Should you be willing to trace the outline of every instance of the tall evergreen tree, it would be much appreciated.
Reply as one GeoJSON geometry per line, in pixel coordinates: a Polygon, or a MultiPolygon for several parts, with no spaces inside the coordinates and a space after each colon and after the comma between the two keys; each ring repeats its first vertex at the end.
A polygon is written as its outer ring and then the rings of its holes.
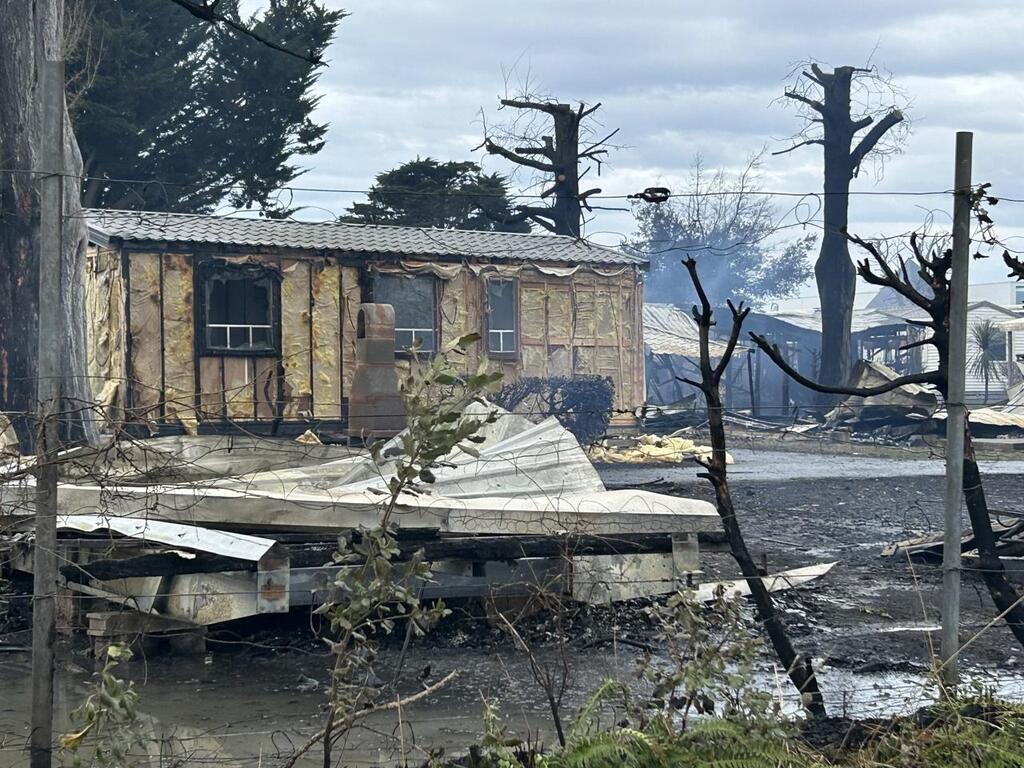
{"type": "Polygon", "coordinates": [[[351,215],[344,220],[351,223],[376,224],[515,232],[530,232],[528,222],[502,223],[512,216],[506,180],[498,174],[484,174],[478,164],[468,161],[440,161],[427,157],[413,160],[378,175],[367,195],[367,202],[354,204],[348,209],[351,215]]]}
{"type": "MultiPolygon", "coordinates": [[[[314,154],[322,148],[327,126],[311,118],[320,98],[311,93],[320,73],[319,66],[274,50],[222,26],[205,23],[165,0],[70,0],[85,6],[86,32],[70,65],[70,78],[84,89],[74,103],[72,118],[85,165],[84,204],[90,206],[194,212],[207,212],[226,199],[236,207],[258,207],[270,216],[288,213],[287,201],[277,200],[277,191],[303,173],[292,158],[314,154]]],[[[327,9],[317,0],[271,0],[266,9],[243,22],[256,33],[319,59],[327,48],[344,13],[327,9]]],[[[222,0],[217,11],[240,20],[239,0],[222,0]]]]}

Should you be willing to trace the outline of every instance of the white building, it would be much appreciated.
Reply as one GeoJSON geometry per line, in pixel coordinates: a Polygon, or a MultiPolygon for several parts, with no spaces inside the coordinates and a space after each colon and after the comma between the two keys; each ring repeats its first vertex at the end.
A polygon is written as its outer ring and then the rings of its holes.
{"type": "MultiPolygon", "coordinates": [[[[996,403],[1007,397],[1007,385],[1019,380],[1024,366],[1024,284],[1008,278],[1006,280],[971,284],[968,293],[968,336],[966,390],[968,402],[979,403],[986,401],[986,382],[975,363],[979,354],[979,350],[971,330],[988,319],[1005,332],[997,373],[989,377],[987,402],[996,403]]],[[[879,311],[889,315],[917,319],[921,312],[894,293],[883,293],[859,283],[855,308],[854,331],[863,330],[857,319],[871,319],[879,311]]],[[[819,301],[816,294],[806,295],[781,301],[765,313],[785,320],[790,316],[806,316],[820,323],[819,301]]],[[[937,356],[933,347],[925,346],[917,363],[922,371],[934,368],[937,363],[937,356]]],[[[892,361],[878,360],[891,366],[892,361]]]]}

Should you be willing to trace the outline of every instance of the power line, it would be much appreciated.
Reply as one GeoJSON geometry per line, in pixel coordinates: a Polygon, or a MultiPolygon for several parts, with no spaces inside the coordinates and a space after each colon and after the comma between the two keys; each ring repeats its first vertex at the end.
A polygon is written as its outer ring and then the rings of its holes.
{"type": "MultiPolygon", "coordinates": [[[[805,192],[776,190],[764,190],[685,192],[668,193],[667,198],[693,198],[749,196],[799,198],[825,197],[831,195],[840,195],[852,197],[909,197],[950,196],[954,194],[954,189],[935,190],[854,190],[846,192],[829,192],[818,190],[805,192]]],[[[455,190],[447,191],[373,188],[367,189],[284,185],[274,190],[278,192],[302,192],[317,193],[404,196],[527,199],[550,199],[542,194],[488,192],[484,193],[466,192],[455,190]]],[[[157,179],[140,179],[68,174],[63,174],[69,178],[74,178],[84,181],[97,181],[112,184],[151,185],[185,188],[202,188],[206,185],[157,179]]],[[[635,194],[589,194],[586,199],[626,200],[635,198],[635,194]]],[[[15,173],[41,175],[43,171],[15,168],[0,168],[0,173],[15,173]]],[[[1024,198],[992,195],[1002,202],[1024,203],[1024,198]]],[[[226,190],[239,190],[247,188],[245,184],[233,183],[220,186],[226,190]]]]}

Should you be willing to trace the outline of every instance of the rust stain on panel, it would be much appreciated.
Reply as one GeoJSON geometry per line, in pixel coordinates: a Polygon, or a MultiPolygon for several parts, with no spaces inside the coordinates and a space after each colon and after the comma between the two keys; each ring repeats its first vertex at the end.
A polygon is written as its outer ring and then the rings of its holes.
{"type": "Polygon", "coordinates": [[[277,360],[273,358],[254,358],[254,381],[255,417],[259,420],[272,420],[276,415],[277,389],[278,384],[277,365],[277,360]]]}

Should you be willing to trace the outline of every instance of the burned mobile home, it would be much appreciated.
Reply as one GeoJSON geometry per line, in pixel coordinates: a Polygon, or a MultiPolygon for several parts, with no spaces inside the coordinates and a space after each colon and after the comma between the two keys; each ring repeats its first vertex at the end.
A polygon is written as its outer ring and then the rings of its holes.
{"type": "Polygon", "coordinates": [[[346,422],[357,353],[359,304],[369,301],[394,305],[396,359],[415,343],[427,354],[460,335],[476,332],[484,337],[466,364],[475,367],[482,356],[506,377],[598,374],[614,381],[616,412],[626,414],[644,401],[644,369],[641,319],[643,258],[564,236],[221,217],[188,214],[88,210],[89,375],[111,420],[149,427],[151,432],[217,432],[236,425],[256,434],[294,434],[310,427],[341,430],[346,422]]]}

